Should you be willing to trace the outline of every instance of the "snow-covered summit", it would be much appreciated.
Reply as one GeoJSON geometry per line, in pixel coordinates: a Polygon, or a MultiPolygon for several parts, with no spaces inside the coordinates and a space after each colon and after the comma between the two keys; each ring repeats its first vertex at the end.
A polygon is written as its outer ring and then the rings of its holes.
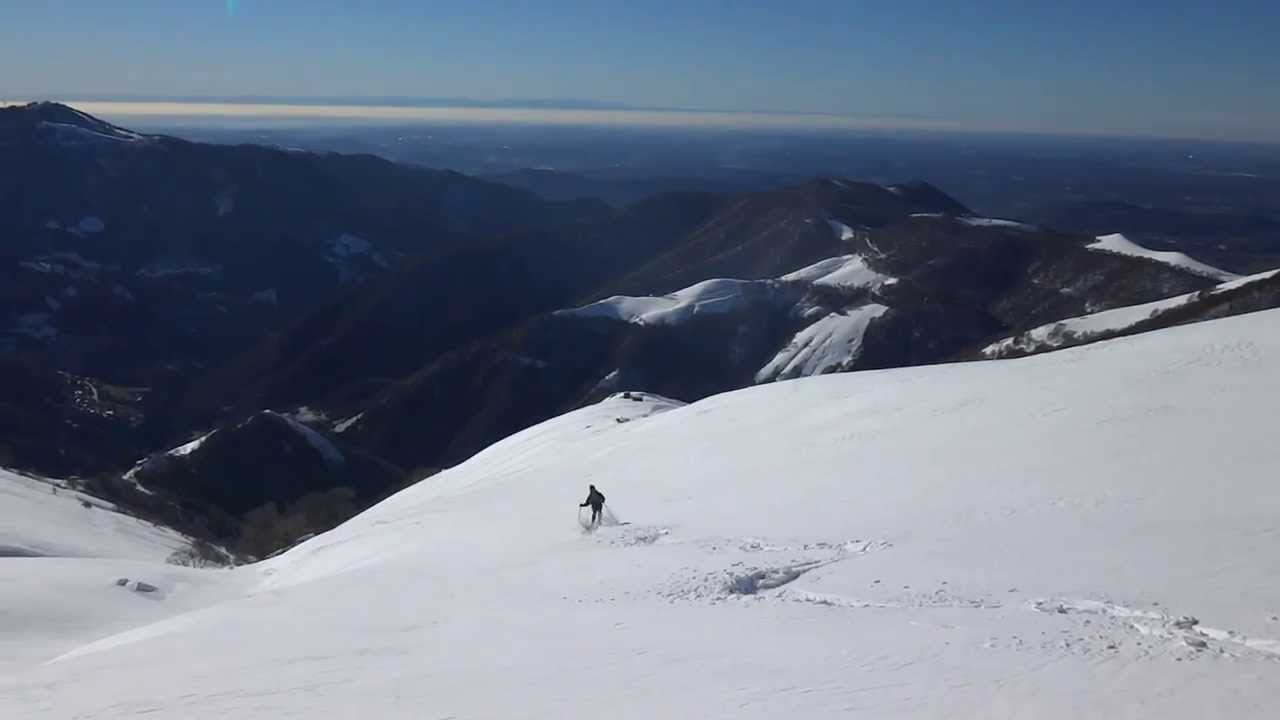
{"type": "MultiPolygon", "coordinates": [[[[598,714],[604,697],[610,717],[1038,717],[1269,717],[1280,698],[1280,575],[1273,569],[1280,496],[1271,490],[1280,452],[1271,440],[1273,400],[1280,391],[1280,311],[1266,311],[1028,358],[827,376],[766,385],[639,417],[646,403],[619,395],[528,429],[265,564],[228,573],[199,609],[107,637],[86,633],[80,647],[48,646],[58,662],[28,666],[0,680],[0,714],[16,717],[277,717],[292,714],[314,717],[573,717],[598,714]],[[599,486],[620,523],[584,535],[573,517],[589,483],[599,486]]],[[[25,642],[43,648],[42,629],[34,628],[25,642]]],[[[44,602],[40,583],[23,602],[44,602]]]]}
{"type": "MultiPolygon", "coordinates": [[[[734,316],[740,336],[750,336],[754,328],[785,322],[790,330],[775,339],[753,374],[756,383],[848,370],[861,355],[863,338],[870,324],[890,309],[886,306],[867,301],[867,294],[897,281],[875,270],[858,253],[827,258],[774,279],[752,280],[722,279],[709,280],[665,296],[632,297],[614,296],[583,307],[554,313],[560,318],[575,319],[601,318],[643,326],[680,326],[712,316],[734,316]]],[[[739,342],[736,349],[726,349],[726,354],[742,353],[745,343],[739,342]]]]}
{"type": "Polygon", "coordinates": [[[116,143],[135,143],[150,140],[154,138],[113,125],[63,104],[52,102],[37,102],[0,108],[0,129],[10,126],[26,126],[36,128],[50,135],[56,142],[72,144],[111,142],[116,143]]]}
{"type": "Polygon", "coordinates": [[[697,316],[729,313],[742,308],[751,297],[772,297],[787,290],[772,282],[730,279],[712,279],[664,296],[633,297],[625,296],[614,296],[577,309],[559,311],[559,315],[567,317],[597,317],[644,325],[669,325],[678,324],[697,316]]]}
{"type": "Polygon", "coordinates": [[[677,325],[699,316],[727,314],[741,311],[753,304],[764,302],[779,306],[789,306],[799,301],[810,287],[857,289],[872,289],[894,280],[870,267],[864,257],[856,254],[848,254],[825,259],[773,279],[753,280],[731,279],[710,279],[664,296],[613,296],[582,307],[556,312],[560,317],[603,318],[643,325],[677,325]]]}
{"type": "Polygon", "coordinates": [[[829,258],[784,275],[780,279],[784,281],[809,283],[818,286],[832,287],[873,288],[892,281],[890,277],[871,268],[864,257],[856,254],[851,254],[829,258]]]}

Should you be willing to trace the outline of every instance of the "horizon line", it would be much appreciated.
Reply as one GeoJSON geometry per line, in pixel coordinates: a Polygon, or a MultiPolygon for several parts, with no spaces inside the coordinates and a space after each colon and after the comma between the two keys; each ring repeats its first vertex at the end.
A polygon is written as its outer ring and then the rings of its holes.
{"type": "Polygon", "coordinates": [[[650,105],[567,97],[509,97],[484,99],[462,96],[453,97],[400,95],[373,96],[367,95],[281,95],[259,94],[225,95],[172,95],[145,93],[0,93],[0,97],[38,97],[42,100],[67,104],[79,103],[217,105],[324,107],[513,109],[552,110],[587,110],[711,114],[746,114],[755,115],[907,120],[923,122],[947,122],[934,117],[916,114],[864,113],[847,113],[813,110],[775,110],[746,107],[710,107],[650,105]]]}
{"type": "Polygon", "coordinates": [[[1280,144],[1280,139],[1246,139],[1218,134],[1146,133],[1124,130],[1041,129],[983,126],[916,116],[866,115],[793,111],[729,110],[647,107],[574,99],[518,99],[478,100],[463,98],[316,96],[290,98],[258,95],[234,96],[187,96],[145,101],[141,95],[126,96],[49,94],[36,101],[32,95],[12,94],[31,99],[11,100],[0,94],[0,107],[40,102],[55,102],[70,105],[90,114],[120,118],[146,118],[175,126],[179,120],[279,123],[289,121],[305,123],[345,121],[366,124],[463,124],[575,126],[696,130],[700,129],[853,132],[857,131],[908,132],[1196,142],[1273,146],[1280,144]]]}

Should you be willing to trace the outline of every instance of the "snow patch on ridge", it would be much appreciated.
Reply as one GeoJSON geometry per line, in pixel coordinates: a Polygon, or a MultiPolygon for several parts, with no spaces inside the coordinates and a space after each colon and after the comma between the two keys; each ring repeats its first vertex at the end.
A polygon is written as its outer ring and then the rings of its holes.
{"type": "Polygon", "coordinates": [[[234,211],[236,206],[236,196],[234,190],[228,189],[215,196],[214,200],[215,210],[218,217],[225,217],[234,211]]]}
{"type": "Polygon", "coordinates": [[[827,221],[833,232],[841,242],[852,242],[856,237],[856,233],[850,226],[842,222],[832,219],[828,219],[827,221]]]}
{"type": "Polygon", "coordinates": [[[1036,226],[1012,220],[971,216],[963,216],[956,218],[958,222],[973,227],[988,227],[1012,229],[1032,232],[1040,230],[1036,226]]]}
{"type": "Polygon", "coordinates": [[[210,438],[218,432],[215,430],[198,437],[191,441],[168,451],[168,455],[180,457],[189,455],[197,450],[210,438]]]}
{"type": "Polygon", "coordinates": [[[388,269],[390,265],[386,258],[371,241],[352,234],[343,234],[339,237],[329,241],[329,252],[326,258],[327,262],[338,271],[340,282],[346,284],[358,278],[360,274],[358,268],[353,265],[353,261],[358,258],[365,258],[375,266],[382,269],[388,269]]]}
{"type": "Polygon", "coordinates": [[[870,268],[863,256],[852,254],[826,259],[783,276],[779,279],[791,282],[804,282],[819,286],[836,287],[875,287],[887,283],[894,279],[870,268]]]}
{"type": "Polygon", "coordinates": [[[558,311],[556,315],[569,317],[604,318],[642,325],[677,325],[698,316],[725,314],[741,309],[749,301],[749,295],[770,294],[777,289],[771,281],[759,281],[728,279],[711,279],[668,295],[639,297],[627,296],[614,296],[580,308],[558,311]]]}
{"type": "Polygon", "coordinates": [[[991,344],[981,350],[983,358],[994,359],[1055,349],[1084,343],[1111,333],[1120,332],[1171,310],[1194,302],[1206,294],[1210,296],[1233,290],[1280,275],[1280,269],[1234,279],[1205,291],[1194,292],[1137,305],[1121,307],[1049,323],[991,344]]]}
{"type": "Polygon", "coordinates": [[[78,228],[82,233],[91,234],[96,234],[104,232],[106,228],[106,224],[101,218],[94,216],[87,216],[79,221],[78,228]]]}
{"type": "Polygon", "coordinates": [[[173,458],[185,457],[195,452],[209,439],[219,431],[214,430],[197,437],[187,443],[173,448],[158,455],[154,455],[138,462],[121,477],[126,481],[132,483],[138,491],[148,495],[155,493],[141,484],[138,475],[152,462],[157,458],[162,458],[166,457],[173,458]]]}
{"type": "Polygon", "coordinates": [[[1097,237],[1095,241],[1086,247],[1091,250],[1147,259],[1166,265],[1179,268],[1196,274],[1223,282],[1239,279],[1240,276],[1198,261],[1183,253],[1172,251],[1154,251],[1137,244],[1122,234],[1117,233],[1097,237]]]}
{"type": "Polygon", "coordinates": [[[138,270],[136,274],[140,277],[155,279],[177,276],[206,276],[210,277],[220,275],[224,266],[194,258],[162,258],[149,263],[138,270]]]}
{"type": "Polygon", "coordinates": [[[346,460],[344,454],[330,441],[318,432],[298,421],[286,415],[272,411],[264,411],[269,415],[273,416],[287,423],[289,427],[301,436],[321,455],[327,465],[335,469],[340,468],[345,465],[346,460]]]}
{"type": "Polygon", "coordinates": [[[335,433],[344,433],[363,419],[365,413],[362,412],[358,414],[337,422],[334,424],[333,429],[335,433]]]}
{"type": "Polygon", "coordinates": [[[762,300],[789,303],[799,300],[805,289],[791,286],[798,284],[838,288],[873,288],[897,281],[871,268],[863,256],[851,254],[826,259],[771,280],[711,279],[664,296],[613,296],[582,307],[558,311],[554,314],[561,317],[602,318],[641,325],[678,325],[698,316],[727,314],[742,310],[753,302],[762,300]]]}

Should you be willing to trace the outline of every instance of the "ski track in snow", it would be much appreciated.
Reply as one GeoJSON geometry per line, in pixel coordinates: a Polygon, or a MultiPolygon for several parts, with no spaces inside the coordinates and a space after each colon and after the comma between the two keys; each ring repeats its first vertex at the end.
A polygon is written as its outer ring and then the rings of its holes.
{"type": "Polygon", "coordinates": [[[1157,603],[1145,610],[1099,600],[1043,599],[1015,602],[1022,597],[1016,588],[1006,591],[1007,595],[968,595],[952,591],[944,580],[935,589],[890,588],[872,580],[866,593],[860,596],[811,590],[801,581],[809,572],[869,554],[893,549],[893,544],[886,540],[798,543],[758,538],[694,539],[682,540],[672,527],[605,527],[592,537],[599,543],[619,548],[647,547],[660,544],[693,545],[715,559],[710,570],[704,565],[685,567],[682,573],[656,588],[654,595],[668,602],[774,602],[807,604],[845,610],[918,610],[1029,611],[1048,616],[1038,636],[988,636],[982,646],[987,649],[1063,651],[1076,655],[1111,654],[1127,647],[1143,658],[1167,656],[1177,660],[1222,660],[1280,662],[1280,640],[1263,637],[1249,637],[1235,631],[1204,626],[1195,616],[1170,614],[1157,603]],[[759,553],[790,555],[790,561],[762,564],[750,560],[759,553]],[[1066,618],[1070,627],[1063,629],[1060,618],[1066,618]]]}
{"type": "MultiPolygon", "coordinates": [[[[1157,602],[1145,610],[1100,600],[1041,599],[1015,603],[998,595],[976,596],[954,593],[944,580],[936,589],[913,590],[908,586],[892,590],[873,580],[863,597],[807,589],[800,581],[810,572],[864,555],[893,549],[892,542],[854,540],[839,542],[791,543],[760,538],[682,540],[668,527],[602,528],[595,541],[619,548],[647,547],[658,544],[690,544],[720,561],[717,569],[685,568],[685,572],[656,589],[655,595],[669,602],[708,602],[714,604],[728,601],[801,603],[845,610],[951,610],[998,611],[1013,608],[1050,616],[1047,627],[1036,638],[990,636],[982,647],[1020,650],[1065,651],[1075,655],[1113,654],[1128,646],[1140,657],[1168,656],[1176,660],[1222,660],[1280,662],[1280,640],[1256,637],[1203,625],[1195,616],[1170,614],[1157,602]],[[790,562],[759,564],[742,558],[759,553],[788,554],[794,557],[790,562]],[[1068,630],[1060,627],[1063,618],[1070,624],[1068,630]]],[[[1016,588],[1007,591],[1007,597],[1016,600],[1022,596],[1016,588]]]]}
{"type": "Polygon", "coordinates": [[[1135,644],[1144,650],[1143,655],[1160,652],[1177,654],[1178,658],[1248,660],[1280,662],[1280,640],[1246,636],[1233,630],[1223,630],[1202,625],[1199,619],[1190,615],[1172,615],[1155,603],[1148,609],[1140,609],[1098,600],[1041,599],[1032,603],[1031,607],[1038,612],[1063,617],[1073,624],[1082,637],[1076,642],[1085,643],[1090,651],[1096,651],[1101,643],[1104,650],[1117,650],[1124,643],[1135,644]]]}

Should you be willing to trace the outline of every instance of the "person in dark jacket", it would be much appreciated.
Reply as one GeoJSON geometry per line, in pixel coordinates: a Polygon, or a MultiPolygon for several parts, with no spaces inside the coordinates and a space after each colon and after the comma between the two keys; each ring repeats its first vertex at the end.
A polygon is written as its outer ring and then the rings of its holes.
{"type": "Polygon", "coordinates": [[[605,502],[605,496],[597,490],[594,485],[589,485],[589,492],[587,498],[579,507],[585,507],[590,506],[592,510],[591,521],[591,525],[594,526],[598,524],[602,515],[602,509],[605,502]]]}

